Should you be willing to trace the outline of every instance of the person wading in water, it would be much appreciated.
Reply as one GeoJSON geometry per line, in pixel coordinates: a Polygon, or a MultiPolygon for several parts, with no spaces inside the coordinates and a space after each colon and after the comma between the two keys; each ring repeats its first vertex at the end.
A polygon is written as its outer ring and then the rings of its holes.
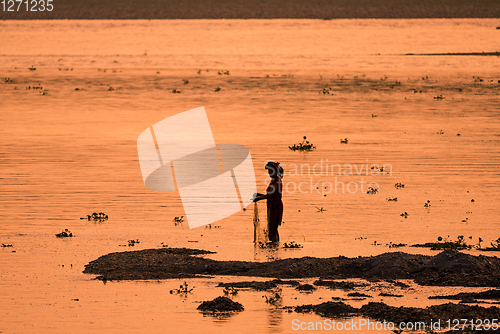
{"type": "Polygon", "coordinates": [[[276,243],[279,242],[278,226],[281,225],[283,212],[282,193],[282,186],[283,168],[276,162],[268,162],[265,167],[268,171],[271,180],[265,194],[257,193],[254,202],[261,201],[259,200],[267,199],[268,234],[270,242],[276,243]]]}

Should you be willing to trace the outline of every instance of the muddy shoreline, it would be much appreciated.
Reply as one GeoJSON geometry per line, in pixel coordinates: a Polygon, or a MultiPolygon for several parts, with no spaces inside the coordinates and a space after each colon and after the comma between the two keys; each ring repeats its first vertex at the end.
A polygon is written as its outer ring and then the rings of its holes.
{"type": "Polygon", "coordinates": [[[181,248],[163,248],[135,251],[118,252],[102,256],[86,265],[83,273],[100,275],[96,279],[105,280],[133,280],[187,278],[221,275],[260,277],[265,277],[281,279],[317,277],[324,279],[360,278],[374,281],[379,280],[412,279],[418,284],[432,286],[500,287],[500,258],[491,256],[475,256],[452,250],[446,250],[434,256],[416,255],[399,252],[386,253],[376,256],[351,258],[343,257],[321,258],[309,257],[285,259],[267,262],[219,261],[205,258],[201,255],[213,253],[205,250],[181,248]]]}

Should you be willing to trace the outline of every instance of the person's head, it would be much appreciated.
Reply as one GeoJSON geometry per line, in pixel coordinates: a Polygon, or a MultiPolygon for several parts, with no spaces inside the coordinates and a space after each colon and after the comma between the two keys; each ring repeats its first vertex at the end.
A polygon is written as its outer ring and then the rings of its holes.
{"type": "Polygon", "coordinates": [[[271,178],[275,178],[276,176],[280,178],[284,177],[283,176],[283,169],[279,164],[278,162],[273,162],[271,161],[266,164],[265,169],[267,169],[269,174],[271,178]]]}

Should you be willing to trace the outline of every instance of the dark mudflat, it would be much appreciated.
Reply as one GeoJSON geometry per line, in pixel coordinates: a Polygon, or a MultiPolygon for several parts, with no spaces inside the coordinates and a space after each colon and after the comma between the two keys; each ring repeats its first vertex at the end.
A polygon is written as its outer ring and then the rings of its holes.
{"type": "Polygon", "coordinates": [[[471,306],[450,303],[423,308],[405,307],[395,307],[387,305],[383,303],[373,302],[366,304],[359,308],[355,308],[341,302],[327,302],[322,304],[312,305],[304,305],[295,307],[295,312],[301,313],[306,312],[313,312],[322,316],[332,318],[357,315],[376,320],[391,322],[398,324],[402,322],[423,322],[428,326],[432,320],[433,323],[441,319],[441,327],[443,330],[447,326],[446,321],[449,319],[496,319],[500,313],[499,307],[491,307],[487,308],[478,306],[471,306]]]}
{"type": "Polygon", "coordinates": [[[472,293],[461,293],[453,295],[436,296],[432,296],[428,298],[430,299],[438,299],[461,300],[479,299],[486,300],[500,300],[500,290],[487,290],[487,291],[472,293]]]}
{"type": "Polygon", "coordinates": [[[308,257],[277,260],[269,262],[217,261],[197,256],[211,252],[201,250],[189,249],[162,248],[114,253],[102,256],[86,265],[84,273],[101,275],[97,279],[117,280],[166,279],[221,275],[287,278],[319,277],[326,279],[362,278],[369,280],[413,279],[419,285],[447,286],[500,287],[500,258],[482,255],[475,256],[451,250],[446,250],[434,256],[416,255],[399,252],[386,253],[376,256],[352,258],[343,257],[323,258],[308,257]]]}
{"type": "Polygon", "coordinates": [[[232,301],[229,297],[218,297],[210,301],[205,301],[200,304],[197,309],[204,312],[212,312],[216,313],[223,312],[239,312],[244,310],[243,305],[237,302],[232,301]]]}

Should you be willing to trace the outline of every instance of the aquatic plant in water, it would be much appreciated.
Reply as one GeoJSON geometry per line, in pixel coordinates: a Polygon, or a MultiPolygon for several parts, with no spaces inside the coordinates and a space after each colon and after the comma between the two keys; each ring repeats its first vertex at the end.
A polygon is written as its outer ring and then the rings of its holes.
{"type": "Polygon", "coordinates": [[[141,242],[137,239],[135,240],[128,240],[128,246],[136,246],[134,245],[140,243],[141,242]]]}
{"type": "Polygon", "coordinates": [[[439,236],[437,242],[432,243],[431,248],[431,250],[435,250],[450,249],[458,250],[471,249],[472,247],[471,245],[467,245],[464,240],[464,235],[459,235],[461,236],[458,236],[456,241],[449,241],[445,238],[443,242],[443,238],[439,236]]]}
{"type": "MultiPolygon", "coordinates": [[[[102,212],[96,213],[97,212],[93,212],[92,215],[88,215],[86,216],[88,221],[93,220],[97,222],[101,222],[105,220],[108,220],[108,215],[102,212]]],[[[82,219],[86,219],[84,218],[79,218],[82,219]]]]}
{"type": "Polygon", "coordinates": [[[294,144],[293,146],[289,146],[289,149],[293,151],[311,151],[315,149],[316,149],[316,147],[308,141],[306,136],[304,136],[302,142],[298,144],[294,144]]]}
{"type": "Polygon", "coordinates": [[[183,218],[185,216],[176,217],[178,216],[174,217],[173,221],[175,226],[177,226],[183,222],[184,221],[183,218]]]}
{"type": "Polygon", "coordinates": [[[238,290],[233,287],[228,287],[226,286],[223,291],[224,295],[230,295],[234,296],[238,294],[238,290]]]}
{"type": "Polygon", "coordinates": [[[277,306],[276,304],[281,300],[281,297],[279,293],[275,293],[275,295],[271,297],[266,296],[262,296],[262,298],[265,298],[265,302],[268,304],[272,305],[277,306]]]}
{"type": "Polygon", "coordinates": [[[283,245],[284,248],[303,248],[303,246],[299,244],[294,241],[292,241],[288,243],[285,242],[283,245]]]}
{"type": "Polygon", "coordinates": [[[192,290],[196,287],[194,286],[191,288],[189,288],[187,282],[184,282],[184,284],[182,284],[178,287],[180,288],[170,290],[170,294],[174,294],[174,293],[178,294],[182,294],[187,295],[187,294],[192,292],[192,290]]]}
{"type": "Polygon", "coordinates": [[[58,234],[56,234],[56,237],[60,238],[67,237],[73,237],[73,234],[67,229],[65,229],[65,230],[58,234]]]}

